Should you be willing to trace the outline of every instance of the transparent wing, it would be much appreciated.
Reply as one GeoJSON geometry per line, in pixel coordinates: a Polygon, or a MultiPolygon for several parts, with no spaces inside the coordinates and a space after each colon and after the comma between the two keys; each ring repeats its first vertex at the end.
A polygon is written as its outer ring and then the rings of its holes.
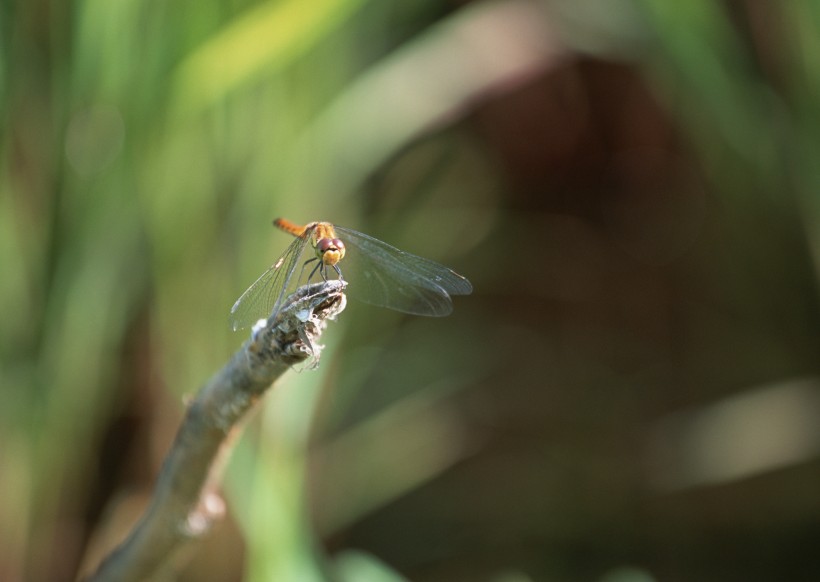
{"type": "Polygon", "coordinates": [[[308,229],[302,236],[295,239],[277,261],[254,282],[239,298],[232,307],[230,315],[231,326],[234,331],[250,326],[260,319],[268,317],[280,308],[282,300],[297,286],[299,277],[293,277],[294,272],[303,266],[304,262],[314,257],[306,255],[305,250],[310,249],[312,254],[312,247],[308,244],[313,229],[308,229]]]}
{"type": "Polygon", "coordinates": [[[472,286],[466,278],[438,263],[400,250],[375,238],[347,228],[335,227],[336,234],[346,245],[346,255],[339,265],[345,279],[349,282],[348,293],[351,297],[367,303],[417,315],[438,316],[448,315],[452,310],[451,295],[466,295],[472,293],[472,286]]]}

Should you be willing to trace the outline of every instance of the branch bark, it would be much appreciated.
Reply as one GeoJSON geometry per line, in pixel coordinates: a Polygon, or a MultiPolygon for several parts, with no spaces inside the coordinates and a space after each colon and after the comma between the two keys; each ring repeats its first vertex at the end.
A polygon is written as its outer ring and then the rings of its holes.
{"type": "Polygon", "coordinates": [[[88,582],[137,582],[147,578],[180,547],[190,540],[204,535],[216,519],[224,515],[224,503],[216,491],[221,477],[222,460],[227,457],[240,421],[279,376],[295,364],[307,361],[317,363],[321,347],[317,343],[327,323],[345,308],[344,281],[326,281],[300,288],[288,298],[281,310],[262,325],[255,326],[251,337],[223,368],[200,391],[188,407],[185,417],[159,475],[151,504],[124,542],[105,558],[88,582]]]}

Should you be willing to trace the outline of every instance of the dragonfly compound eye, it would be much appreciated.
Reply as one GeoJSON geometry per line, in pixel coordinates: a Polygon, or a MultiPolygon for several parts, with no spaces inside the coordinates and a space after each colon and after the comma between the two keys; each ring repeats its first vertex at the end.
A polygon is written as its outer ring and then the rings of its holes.
{"type": "Polygon", "coordinates": [[[345,253],[345,244],[339,239],[335,239],[323,238],[317,242],[317,249],[321,256],[322,262],[327,265],[334,265],[344,257],[345,253]]]}

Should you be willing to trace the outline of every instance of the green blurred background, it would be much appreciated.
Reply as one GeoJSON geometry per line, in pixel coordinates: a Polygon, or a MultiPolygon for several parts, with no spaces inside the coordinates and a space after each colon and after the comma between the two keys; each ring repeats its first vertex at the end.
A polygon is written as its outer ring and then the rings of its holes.
{"type": "Polygon", "coordinates": [[[224,476],[228,518],[156,579],[237,580],[600,581],[604,582],[820,580],[820,318],[817,283],[820,231],[820,2],[616,0],[310,0],[32,0],[0,3],[0,580],[64,580],[92,570],[141,513],[184,410],[184,403],[246,338],[228,331],[227,315],[234,300],[291,241],[271,227],[271,218],[334,221],[451,266],[473,280],[475,295],[458,298],[448,319],[415,318],[354,303],[328,331],[319,371],[287,374],[249,422],[224,476]]]}

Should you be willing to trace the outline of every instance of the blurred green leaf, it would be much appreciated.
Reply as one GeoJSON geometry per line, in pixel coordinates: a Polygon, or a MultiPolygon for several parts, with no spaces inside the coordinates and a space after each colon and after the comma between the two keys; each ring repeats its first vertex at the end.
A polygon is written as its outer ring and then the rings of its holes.
{"type": "Polygon", "coordinates": [[[403,582],[407,579],[378,559],[368,553],[353,551],[347,551],[339,554],[334,561],[335,570],[339,580],[346,582],[403,582]]]}
{"type": "Polygon", "coordinates": [[[254,7],[228,24],[185,59],[180,65],[174,79],[174,102],[176,110],[188,112],[200,110],[213,105],[229,93],[246,83],[263,75],[270,75],[287,66],[344,21],[367,0],[313,0],[307,3],[299,0],[271,0],[254,7]]]}

